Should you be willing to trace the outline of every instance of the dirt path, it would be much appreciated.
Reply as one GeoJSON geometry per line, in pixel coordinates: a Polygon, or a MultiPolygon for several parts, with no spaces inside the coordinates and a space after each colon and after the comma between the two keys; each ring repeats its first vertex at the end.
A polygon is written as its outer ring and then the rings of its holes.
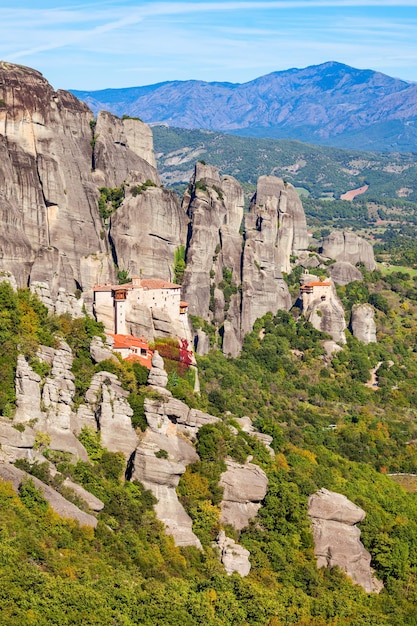
{"type": "Polygon", "coordinates": [[[370,372],[370,378],[365,384],[366,386],[374,389],[378,389],[378,381],[377,372],[383,362],[378,362],[375,368],[371,369],[370,372]]]}
{"type": "Polygon", "coordinates": [[[340,199],[343,200],[352,201],[355,197],[364,193],[368,190],[369,186],[370,185],[365,185],[361,187],[353,190],[350,190],[340,196],[340,199]]]}

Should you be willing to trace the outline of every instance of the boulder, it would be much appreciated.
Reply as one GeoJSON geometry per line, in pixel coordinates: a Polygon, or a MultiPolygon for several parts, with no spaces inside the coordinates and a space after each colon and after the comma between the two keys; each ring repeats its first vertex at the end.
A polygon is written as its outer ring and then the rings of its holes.
{"type": "Polygon", "coordinates": [[[31,460],[36,454],[33,450],[35,439],[35,431],[27,425],[21,431],[21,423],[18,429],[8,421],[0,421],[0,462],[7,463],[14,463],[17,459],[24,458],[31,460]]]}
{"type": "Polygon", "coordinates": [[[267,490],[268,480],[265,473],[256,465],[249,463],[243,465],[229,459],[226,461],[227,469],[221,476],[220,484],[223,488],[223,499],[221,505],[221,523],[231,525],[238,530],[246,527],[251,519],[256,516],[267,490]]]}
{"type": "Polygon", "coordinates": [[[114,362],[118,362],[117,358],[112,351],[110,345],[105,345],[101,337],[95,336],[92,340],[90,344],[90,354],[92,358],[95,363],[99,363],[105,360],[113,360],[114,362]]]}
{"type": "Polygon", "coordinates": [[[327,269],[335,284],[343,286],[352,282],[357,281],[363,281],[363,276],[359,269],[350,263],[346,261],[337,261],[329,266],[327,269]]]}
{"type": "Polygon", "coordinates": [[[318,567],[339,567],[356,583],[363,587],[366,592],[378,592],[382,589],[380,581],[375,580],[370,564],[371,557],[364,547],[360,540],[360,530],[354,525],[365,518],[365,512],[342,495],[323,488],[309,497],[308,506],[308,512],[312,522],[314,541],[318,567]]]}
{"type": "Polygon", "coordinates": [[[374,307],[367,303],[352,306],[350,325],[353,334],[357,339],[366,344],[377,342],[376,331],[376,326],[374,318],[375,314],[374,307]]]}
{"type": "Polygon", "coordinates": [[[324,239],[320,251],[323,256],[336,261],[343,261],[348,262],[354,265],[362,263],[368,271],[373,271],[376,267],[374,256],[373,247],[369,242],[352,232],[347,231],[343,232],[339,231],[334,231],[324,239]]]}
{"type": "Polygon", "coordinates": [[[227,574],[229,575],[236,573],[243,577],[247,576],[249,574],[251,567],[249,560],[250,552],[230,538],[225,535],[224,531],[221,531],[218,536],[214,545],[214,546],[218,548],[220,553],[220,559],[224,566],[227,574]]]}

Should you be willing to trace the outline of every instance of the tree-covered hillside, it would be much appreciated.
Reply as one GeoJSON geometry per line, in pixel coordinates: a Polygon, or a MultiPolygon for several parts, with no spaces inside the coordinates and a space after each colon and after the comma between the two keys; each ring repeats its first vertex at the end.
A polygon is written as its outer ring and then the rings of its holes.
{"type": "Polygon", "coordinates": [[[272,174],[285,179],[296,187],[303,189],[314,198],[324,197],[337,199],[347,191],[369,185],[365,198],[405,198],[411,201],[417,201],[417,189],[416,185],[417,163],[415,153],[364,152],[313,145],[297,141],[249,138],[202,130],[189,130],[156,125],[152,128],[159,169],[163,182],[167,185],[188,182],[195,160],[202,159],[217,167],[225,174],[233,175],[243,184],[255,185],[258,177],[265,174],[272,174]]]}
{"type": "MultiPolygon", "coordinates": [[[[171,361],[172,349],[166,348],[169,387],[176,396],[221,418],[220,422],[202,427],[195,443],[200,460],[187,468],[176,491],[193,520],[194,529],[205,549],[178,548],[164,532],[152,509],[154,498],[137,483],[124,481],[124,457],[101,448],[99,437],[84,431],[81,437],[90,455],[90,462],[53,457],[44,444],[44,455],[55,462],[58,473],[52,479],[42,462],[18,464],[58,488],[67,475],[104,501],[96,530],[81,528],[74,522],[58,518],[29,479],[21,488],[18,497],[0,480],[1,623],[9,625],[76,625],[105,624],[251,626],[307,625],[402,626],[414,624],[417,595],[417,494],[404,491],[389,473],[416,473],[417,287],[411,276],[400,272],[384,278],[379,272],[365,273],[365,280],[338,289],[348,315],[352,304],[369,301],[377,310],[378,344],[362,345],[347,332],[347,345],[330,359],[323,350],[323,336],[295,313],[267,314],[247,337],[239,359],[227,359],[218,350],[198,359],[202,394],[195,394],[185,373],[171,361]],[[370,552],[376,575],[385,583],[381,594],[367,594],[337,569],[317,571],[307,507],[308,496],[322,487],[342,493],[368,513],[361,525],[363,543],[370,552]],[[269,476],[268,492],[257,517],[241,533],[227,527],[228,533],[250,550],[252,569],[248,577],[226,575],[211,544],[219,529],[220,476],[227,455],[242,463],[249,454],[269,476]],[[259,430],[273,436],[274,457],[255,439],[241,431],[236,418],[247,414],[259,430]],[[379,363],[377,388],[365,386],[372,368],[379,363]]],[[[72,321],[67,317],[53,317],[27,290],[14,295],[6,284],[0,286],[2,327],[1,367],[5,382],[14,370],[17,350],[24,352],[36,368],[36,345],[63,337],[72,345],[77,391],[82,396],[95,369],[87,348],[89,338],[101,330],[91,319],[72,321]]],[[[135,424],[140,427],[140,401],[146,380],[124,361],[112,367],[136,400],[135,424]]],[[[11,386],[2,399],[3,421],[12,417],[14,400],[11,386]]]]}

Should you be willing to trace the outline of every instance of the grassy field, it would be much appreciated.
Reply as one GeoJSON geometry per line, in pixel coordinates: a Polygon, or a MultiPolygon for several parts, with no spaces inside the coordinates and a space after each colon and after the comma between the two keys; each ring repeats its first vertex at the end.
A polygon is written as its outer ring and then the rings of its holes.
{"type": "Polygon", "coordinates": [[[413,474],[396,474],[391,476],[391,478],[408,492],[412,493],[417,492],[417,475],[413,474]]]}
{"type": "Polygon", "coordinates": [[[385,275],[390,274],[394,272],[401,272],[410,274],[411,278],[417,276],[417,269],[409,268],[411,267],[392,265],[385,265],[382,263],[378,263],[377,268],[381,273],[385,275]]]}

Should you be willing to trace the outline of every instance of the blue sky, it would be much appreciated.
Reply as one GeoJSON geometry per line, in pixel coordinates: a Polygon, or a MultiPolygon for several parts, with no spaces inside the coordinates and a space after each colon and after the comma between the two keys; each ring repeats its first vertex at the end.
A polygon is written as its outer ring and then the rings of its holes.
{"type": "Polygon", "coordinates": [[[403,79],[417,82],[417,0],[359,0],[227,1],[161,2],[129,0],[104,0],[97,2],[38,0],[0,0],[0,59],[29,66],[41,71],[55,88],[96,89],[145,85],[168,80],[197,79],[211,81],[245,82],[269,72],[296,67],[300,68],[332,60],[357,67],[377,70],[403,79]]]}

